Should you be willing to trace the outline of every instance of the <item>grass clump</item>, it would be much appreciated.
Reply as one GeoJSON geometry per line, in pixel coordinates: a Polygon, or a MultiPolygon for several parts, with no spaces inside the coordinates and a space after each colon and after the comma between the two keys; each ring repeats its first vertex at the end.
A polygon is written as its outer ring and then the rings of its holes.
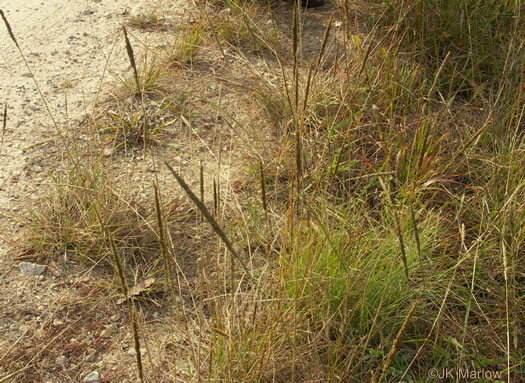
{"type": "MultiPolygon", "coordinates": [[[[157,186],[155,190],[159,237],[148,234],[149,220],[128,205],[107,179],[100,161],[90,171],[77,166],[66,178],[56,182],[55,196],[46,211],[34,215],[41,247],[55,254],[72,249],[95,263],[111,254],[147,258],[149,248],[161,253],[176,312],[170,307],[170,319],[183,318],[186,338],[178,354],[173,350],[173,369],[196,381],[289,382],[316,381],[427,381],[430,369],[452,368],[492,371],[496,380],[519,381],[525,355],[522,347],[525,263],[523,259],[525,216],[523,61],[522,10],[517,2],[447,1],[421,2],[381,2],[388,11],[371,29],[367,20],[351,30],[347,2],[343,2],[340,15],[325,21],[326,28],[314,49],[303,49],[306,24],[296,12],[290,30],[290,54],[281,54],[271,35],[260,32],[256,5],[239,1],[213,2],[225,8],[207,27],[225,59],[224,41],[238,49],[269,47],[275,61],[256,55],[242,56],[243,63],[266,65],[280,77],[277,82],[257,73],[246,82],[225,80],[253,91],[258,119],[252,123],[262,136],[277,133],[278,137],[251,167],[254,186],[234,193],[226,206],[219,183],[213,180],[214,214],[205,208],[203,167],[200,198],[193,194],[174,169],[169,169],[218,235],[216,245],[201,226],[199,256],[186,301],[180,298],[182,268],[178,263],[157,186]],[[101,228],[106,230],[116,249],[108,249],[101,228]]],[[[180,70],[186,71],[204,35],[201,22],[181,38],[182,50],[176,54],[180,70]]],[[[140,94],[142,104],[131,112],[127,121],[119,115],[115,119],[146,138],[136,111],[144,108],[145,88],[135,67],[133,97],[140,94]]],[[[377,2],[365,2],[364,8],[377,11],[377,2]]],[[[221,103],[214,122],[227,107],[221,103]]]]}
{"type": "Polygon", "coordinates": [[[175,63],[182,67],[192,63],[192,61],[199,51],[203,43],[206,39],[207,32],[202,20],[198,23],[196,23],[187,27],[181,27],[181,32],[174,40],[173,44],[166,60],[169,63],[175,63]]]}
{"type": "Polygon", "coordinates": [[[104,167],[102,161],[97,161],[92,168],[81,165],[74,166],[66,175],[59,173],[52,178],[50,197],[43,201],[40,208],[32,210],[32,233],[30,241],[40,252],[57,257],[64,257],[78,260],[87,264],[112,264],[110,246],[102,242],[104,234],[101,230],[101,225],[111,233],[117,248],[126,261],[136,265],[144,263],[156,249],[154,232],[152,233],[149,220],[135,207],[130,195],[124,195],[116,189],[109,172],[104,167]]]}
{"type": "Polygon", "coordinates": [[[137,15],[132,16],[129,21],[129,25],[135,27],[142,28],[146,28],[158,26],[160,24],[161,20],[154,12],[148,14],[144,13],[141,13],[137,15]]]}
{"type": "Polygon", "coordinates": [[[161,11],[159,2],[154,6],[150,6],[145,9],[141,10],[129,18],[128,25],[132,27],[144,29],[148,29],[157,28],[163,25],[163,18],[159,15],[161,11]]]}
{"type": "MultiPolygon", "coordinates": [[[[159,89],[157,81],[159,75],[162,71],[163,67],[155,56],[150,58],[147,53],[142,56],[142,61],[140,65],[135,65],[135,60],[131,61],[134,73],[133,77],[127,78],[122,78],[117,76],[118,80],[129,93],[137,95],[152,94],[158,93],[159,89]]],[[[130,54],[134,57],[132,51],[130,54]]]]}
{"type": "MultiPolygon", "coordinates": [[[[331,379],[339,378],[355,381],[371,380],[373,371],[377,369],[413,303],[417,301],[417,308],[408,327],[400,354],[409,355],[415,351],[410,344],[431,328],[431,322],[425,314],[436,309],[435,305],[444,294],[446,283],[452,277],[451,269],[439,269],[444,255],[440,250],[436,238],[446,238],[446,230],[440,222],[437,214],[419,223],[418,244],[409,223],[403,226],[403,252],[395,226],[387,212],[383,213],[381,221],[368,216],[362,205],[350,211],[339,211],[333,216],[318,216],[309,223],[296,225],[292,247],[283,259],[281,269],[288,294],[294,301],[296,311],[308,311],[310,320],[310,328],[318,330],[317,336],[322,338],[325,351],[322,361],[330,373],[331,379]],[[407,271],[401,259],[402,252],[406,253],[407,271]]],[[[398,367],[389,370],[387,376],[398,373],[402,357],[393,358],[398,367]]],[[[319,213],[326,211],[320,207],[319,213]]]]}
{"type": "Polygon", "coordinates": [[[512,0],[501,1],[463,0],[445,0],[435,1],[419,0],[410,4],[397,1],[387,2],[388,14],[392,15],[396,33],[406,35],[405,39],[413,46],[413,51],[425,62],[430,74],[442,66],[442,74],[437,88],[449,95],[455,93],[461,96],[475,97],[487,87],[497,87],[506,67],[506,62],[514,49],[520,49],[513,40],[520,35],[523,37],[524,17],[520,2],[512,0]]]}
{"type": "MultiPolygon", "coordinates": [[[[233,1],[228,0],[222,6],[225,7],[209,19],[210,25],[216,32],[218,37],[232,47],[251,53],[258,53],[271,52],[278,41],[276,32],[263,21],[270,21],[268,15],[267,4],[259,4],[255,2],[233,1]]],[[[218,9],[221,5],[217,5],[218,9]]]]}
{"type": "Polygon", "coordinates": [[[124,148],[124,149],[137,147],[162,142],[163,138],[172,128],[181,113],[182,109],[178,103],[168,97],[163,97],[162,99],[154,100],[145,99],[140,103],[127,100],[120,102],[118,100],[114,110],[110,110],[100,124],[99,130],[106,135],[107,139],[116,149],[124,148]]]}
{"type": "MultiPolygon", "coordinates": [[[[523,19],[516,3],[468,2],[418,3],[407,5],[393,4],[393,28],[369,34],[366,44],[357,35],[352,43],[346,22],[329,44],[337,60],[316,72],[315,56],[305,63],[297,54],[299,39],[292,36],[292,58],[283,62],[281,93],[266,91],[276,86],[257,87],[254,92],[270,123],[282,132],[282,141],[275,172],[284,175],[267,184],[264,194],[271,211],[253,212],[267,202],[250,203],[252,239],[273,233],[271,254],[280,253],[276,284],[270,298],[279,301],[269,310],[282,319],[289,311],[288,334],[279,345],[274,341],[250,346],[286,353],[291,361],[288,380],[315,379],[313,374],[305,378],[301,367],[314,361],[325,381],[426,380],[429,369],[449,366],[496,371],[501,380],[518,377],[524,355],[518,339],[523,327],[519,312],[523,310],[520,276],[525,267],[516,248],[523,244],[524,209],[515,202],[524,198],[525,175],[520,167],[523,148],[523,36],[517,27],[523,19]],[[266,226],[259,221],[265,215],[269,221],[266,226]],[[483,89],[468,86],[485,84],[483,89]],[[491,38],[483,43],[487,32],[491,38]]],[[[244,363],[236,358],[229,362],[235,369],[244,363]]],[[[317,62],[324,63],[331,54],[321,55],[317,62]]],[[[259,330],[269,335],[274,327],[259,330]]]]}

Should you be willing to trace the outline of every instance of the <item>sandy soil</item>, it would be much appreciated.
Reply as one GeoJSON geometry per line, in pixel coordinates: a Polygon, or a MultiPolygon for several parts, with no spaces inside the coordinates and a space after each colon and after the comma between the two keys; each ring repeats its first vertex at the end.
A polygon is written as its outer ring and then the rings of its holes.
{"type": "MultiPolygon", "coordinates": [[[[3,0],[0,4],[13,30],[29,66],[29,70],[3,24],[0,35],[0,104],[2,112],[7,102],[8,116],[0,172],[0,205],[4,228],[6,223],[12,231],[17,232],[17,225],[14,219],[20,207],[27,198],[37,200],[40,183],[44,181],[51,170],[44,158],[60,158],[61,152],[58,130],[63,132],[93,112],[98,90],[116,82],[109,72],[121,74],[127,71],[129,66],[122,42],[121,25],[128,19],[130,14],[140,12],[140,6],[149,3],[145,1],[116,1],[102,0],[73,2],[66,0],[41,1],[33,0],[3,0]],[[35,81],[41,89],[46,101],[39,94],[35,81]]],[[[2,245],[5,253],[6,242],[13,241],[4,229],[2,245]]]]}
{"type": "MultiPolygon", "coordinates": [[[[81,382],[91,373],[101,381],[135,382],[134,357],[127,353],[129,344],[122,337],[130,336],[122,324],[125,317],[102,302],[88,302],[94,283],[80,270],[63,277],[48,271],[40,277],[30,277],[19,272],[18,265],[21,259],[13,260],[24,251],[20,237],[24,232],[26,207],[38,205],[44,184],[66,155],[59,138],[65,131],[81,125],[94,110],[99,90],[114,86],[116,80],[109,73],[123,74],[129,72],[129,64],[124,47],[121,27],[131,16],[140,14],[145,5],[168,7],[173,19],[184,14],[185,2],[171,1],[167,4],[131,0],[47,0],[1,0],[0,4],[27,61],[28,67],[8,34],[5,25],[0,25],[0,109],[7,107],[7,122],[1,155],[0,180],[0,371],[0,380],[17,371],[22,371],[11,379],[18,382],[81,382]],[[84,300],[71,300],[71,291],[84,300]],[[92,314],[87,321],[81,317],[88,311],[92,314]],[[44,98],[39,94],[35,82],[39,86],[44,98]],[[76,304],[85,308],[76,311],[76,304]]],[[[143,40],[156,34],[133,29],[133,36],[143,40]]]]}

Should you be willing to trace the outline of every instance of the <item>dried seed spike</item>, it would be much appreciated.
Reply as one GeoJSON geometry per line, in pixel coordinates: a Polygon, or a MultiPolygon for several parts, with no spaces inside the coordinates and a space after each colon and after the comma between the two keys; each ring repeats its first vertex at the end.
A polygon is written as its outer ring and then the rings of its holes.
{"type": "Polygon", "coordinates": [[[230,252],[234,258],[238,261],[241,266],[246,274],[249,280],[255,285],[255,280],[248,269],[247,265],[245,263],[236,251],[227,236],[205,206],[193,192],[181,176],[175,172],[173,168],[166,162],[164,162],[167,167],[175,178],[181,187],[186,193],[196,206],[197,206],[213,229],[216,233],[222,240],[226,247],[230,252]]]}
{"type": "Polygon", "coordinates": [[[0,15],[2,18],[7,28],[9,34],[11,38],[17,47],[20,49],[19,45],[16,39],[9,23],[3,11],[4,10],[0,10],[0,15]]]}
{"type": "MultiPolygon", "coordinates": [[[[204,203],[204,183],[203,164],[202,160],[201,158],[200,165],[200,194],[201,202],[204,203]]],[[[201,211],[200,216],[200,221],[202,224],[203,220],[203,215],[201,211]]]]}
{"type": "Polygon", "coordinates": [[[134,53],[129,39],[127,33],[125,26],[123,26],[123,29],[125,40],[127,54],[129,58],[131,66],[132,66],[134,73],[135,80],[137,88],[137,93],[141,92],[140,86],[139,84],[138,73],[134,57],[134,53]]]}

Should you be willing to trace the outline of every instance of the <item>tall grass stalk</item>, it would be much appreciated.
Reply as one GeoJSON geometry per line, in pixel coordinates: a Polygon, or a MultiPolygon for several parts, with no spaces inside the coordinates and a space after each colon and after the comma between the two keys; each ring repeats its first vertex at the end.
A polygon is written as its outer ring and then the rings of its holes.
{"type": "Polygon", "coordinates": [[[416,308],[417,302],[413,302],[409,311],[405,318],[405,319],[398,332],[394,341],[391,349],[387,356],[385,363],[381,371],[381,374],[377,380],[375,375],[372,383],[381,383],[385,378],[387,372],[393,361],[394,356],[398,351],[402,340],[406,330],[409,322],[416,308]]]}
{"type": "MultiPolygon", "coordinates": [[[[170,304],[168,306],[168,312],[170,320],[170,324],[172,341],[174,344],[174,330],[172,318],[174,318],[174,309],[176,306],[177,301],[175,292],[177,291],[173,279],[173,273],[170,256],[169,257],[167,230],[161,206],[160,193],[157,182],[153,183],[155,206],[159,237],[160,251],[164,264],[164,272],[167,286],[171,300],[170,304]]],[[[177,359],[175,353],[173,353],[173,367],[176,372],[177,369],[177,359]]]]}
{"type": "MultiPolygon", "coordinates": [[[[0,8],[0,15],[8,31],[9,36],[14,43],[20,55],[21,56],[35,86],[41,99],[52,122],[56,133],[60,139],[64,147],[64,148],[68,148],[66,140],[62,131],[59,126],[57,121],[50,108],[48,103],[32,70],[19,44],[7,19],[3,11],[0,8]]],[[[6,122],[5,117],[4,119],[4,125],[6,122]]]]}
{"type": "Polygon", "coordinates": [[[97,216],[102,230],[110,244],[112,252],[114,264],[117,270],[117,274],[120,280],[122,291],[127,303],[128,311],[129,316],[132,328],[135,352],[136,352],[136,362],[140,383],[144,382],[144,376],[138,328],[138,326],[134,304],[134,300],[133,296],[130,296],[123,266],[114,242],[112,234],[108,231],[99,214],[98,210],[94,210],[97,216]]]}
{"type": "Polygon", "coordinates": [[[7,120],[8,112],[7,114],[8,106],[7,101],[4,106],[3,120],[2,123],[2,134],[0,144],[0,156],[3,151],[5,134],[7,126],[7,120]]]}

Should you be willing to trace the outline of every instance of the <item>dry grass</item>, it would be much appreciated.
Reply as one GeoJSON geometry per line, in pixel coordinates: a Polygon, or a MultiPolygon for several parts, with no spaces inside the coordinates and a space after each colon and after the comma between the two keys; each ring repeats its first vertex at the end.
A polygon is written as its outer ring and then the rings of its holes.
{"type": "MultiPolygon", "coordinates": [[[[524,288],[525,265],[523,261],[525,180],[524,166],[523,11],[517,1],[488,6],[482,2],[420,2],[365,3],[353,11],[369,14],[362,22],[349,18],[350,4],[345,1],[332,7],[333,17],[323,14],[316,19],[324,28],[308,29],[312,14],[294,13],[287,35],[279,27],[285,7],[270,17],[264,5],[240,1],[200,3],[201,20],[181,35],[175,55],[176,69],[159,66],[153,84],[179,71],[199,82],[210,77],[195,64],[205,62],[207,54],[227,60],[221,69],[240,64],[249,75],[223,79],[223,71],[214,78],[249,93],[250,103],[224,102],[192,92],[189,108],[206,103],[234,133],[246,140],[246,184],[238,184],[228,177],[229,188],[221,187],[222,180],[200,176],[200,197],[185,190],[212,227],[199,223],[191,235],[197,254],[192,277],[188,279],[177,249],[178,235],[168,221],[170,206],[161,202],[164,191],[157,183],[145,215],[118,193],[98,161],[94,167],[74,167],[66,180],[58,180],[47,209],[35,211],[35,229],[42,249],[51,254],[67,247],[81,258],[96,261],[114,259],[124,258],[120,279],[144,269],[157,264],[165,284],[168,319],[171,337],[181,331],[185,341],[172,340],[165,354],[165,369],[147,369],[137,357],[140,374],[173,381],[289,382],[318,381],[428,381],[430,368],[467,368],[501,373],[500,381],[519,382],[523,374],[524,288]],[[256,139],[278,135],[269,145],[256,139]],[[128,252],[142,255],[130,263],[128,252]],[[255,109],[239,113],[239,104],[255,109]],[[461,23],[452,19],[462,12],[461,23]]],[[[145,110],[146,75],[141,79],[136,69],[132,97],[141,96],[137,110],[145,110]]],[[[133,113],[127,118],[115,113],[123,131],[137,120],[133,113]]],[[[132,319],[138,351],[140,323],[132,319]]],[[[159,91],[164,99],[176,99],[167,87],[159,91]]],[[[129,311],[133,319],[135,307],[131,300],[129,311]]],[[[143,128],[136,137],[147,137],[143,128]]],[[[144,150],[152,141],[143,140],[144,150]]]]}

